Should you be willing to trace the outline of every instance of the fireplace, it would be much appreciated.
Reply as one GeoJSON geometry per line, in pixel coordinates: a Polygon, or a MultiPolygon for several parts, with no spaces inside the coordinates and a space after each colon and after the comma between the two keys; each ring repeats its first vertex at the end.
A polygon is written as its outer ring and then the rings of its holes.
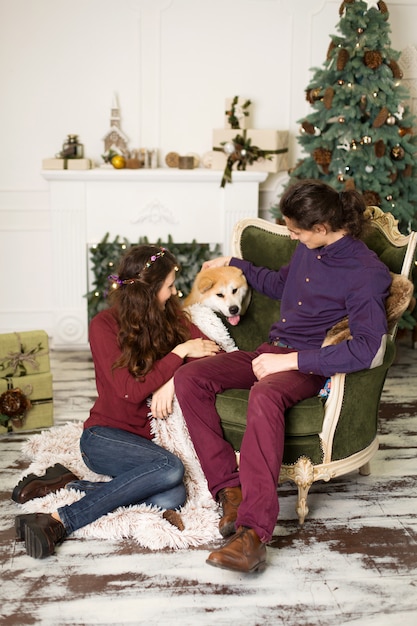
{"type": "Polygon", "coordinates": [[[134,243],[143,235],[151,242],[161,239],[166,240],[170,234],[175,243],[196,241],[202,243],[221,244],[224,254],[230,253],[231,235],[235,223],[244,217],[258,217],[259,185],[268,175],[262,172],[233,172],[233,184],[220,188],[222,172],[207,169],[183,170],[171,169],[121,170],[98,168],[86,171],[48,170],[41,172],[50,185],[53,243],[53,282],[54,304],[52,344],[54,348],[84,348],[88,346],[88,323],[86,294],[88,290],[87,268],[88,264],[88,247],[100,241],[107,232],[111,241],[118,235],[134,243]]]}

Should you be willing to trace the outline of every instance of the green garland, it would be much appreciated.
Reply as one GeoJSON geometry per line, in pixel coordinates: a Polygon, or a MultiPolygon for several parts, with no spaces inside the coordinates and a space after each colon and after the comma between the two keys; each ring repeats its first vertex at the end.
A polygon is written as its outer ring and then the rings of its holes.
{"type": "MultiPolygon", "coordinates": [[[[89,248],[91,265],[90,270],[94,276],[92,283],[92,289],[86,294],[89,320],[100,311],[108,307],[107,298],[109,287],[108,276],[116,271],[120,258],[129,247],[140,244],[149,244],[148,237],[141,237],[136,244],[130,242],[125,238],[121,239],[118,235],[113,241],[109,241],[109,233],[107,233],[100,243],[94,245],[89,248]]],[[[176,279],[176,285],[179,293],[186,295],[190,292],[194,278],[201,268],[203,262],[220,255],[222,251],[218,243],[213,249],[208,243],[198,243],[194,240],[190,243],[174,244],[172,237],[168,234],[168,242],[163,242],[160,238],[155,244],[169,249],[176,258],[181,268],[176,279]]]]}

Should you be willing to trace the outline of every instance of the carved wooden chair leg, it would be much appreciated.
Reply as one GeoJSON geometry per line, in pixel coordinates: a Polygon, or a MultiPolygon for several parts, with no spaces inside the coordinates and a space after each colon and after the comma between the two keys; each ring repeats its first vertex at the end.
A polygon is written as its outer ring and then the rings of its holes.
{"type": "Polygon", "coordinates": [[[359,468],[359,474],[363,476],[368,476],[371,474],[370,463],[369,461],[359,468]]]}

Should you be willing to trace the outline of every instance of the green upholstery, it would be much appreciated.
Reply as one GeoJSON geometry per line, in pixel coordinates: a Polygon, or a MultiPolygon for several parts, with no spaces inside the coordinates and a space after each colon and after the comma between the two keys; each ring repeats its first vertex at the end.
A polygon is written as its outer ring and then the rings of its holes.
{"type": "MultiPolygon", "coordinates": [[[[346,375],[343,400],[333,441],[331,460],[342,459],[365,448],[375,439],[377,431],[377,417],[380,397],[387,372],[394,359],[395,347],[393,339],[389,338],[383,364],[377,368],[346,375]]],[[[283,463],[294,464],[300,456],[308,456],[315,465],[323,461],[322,444],[319,435],[322,430],[325,411],[325,401],[318,396],[300,402],[288,411],[286,417],[286,436],[283,463]]],[[[298,242],[291,240],[288,234],[270,231],[277,227],[259,219],[243,228],[239,240],[240,256],[256,264],[276,269],[288,263],[298,242]]],[[[248,309],[238,326],[233,327],[226,324],[231,335],[240,349],[251,350],[267,340],[270,326],[279,317],[279,303],[254,292],[248,309]]],[[[238,451],[245,431],[248,390],[230,390],[218,395],[216,405],[220,416],[225,437],[238,451]]],[[[407,246],[398,246],[391,242],[380,228],[371,228],[364,240],[394,272],[400,274],[407,246]]]]}

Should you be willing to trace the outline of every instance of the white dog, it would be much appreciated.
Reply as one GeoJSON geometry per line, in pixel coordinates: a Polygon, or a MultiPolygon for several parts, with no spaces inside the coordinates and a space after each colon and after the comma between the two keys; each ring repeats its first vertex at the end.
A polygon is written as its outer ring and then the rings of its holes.
{"type": "Polygon", "coordinates": [[[194,281],[190,294],[185,298],[184,307],[190,306],[196,303],[206,306],[215,312],[222,314],[231,325],[237,325],[240,320],[240,316],[244,314],[248,306],[250,300],[251,292],[243,272],[238,268],[231,266],[224,266],[226,267],[202,269],[197,275],[194,281]]]}

